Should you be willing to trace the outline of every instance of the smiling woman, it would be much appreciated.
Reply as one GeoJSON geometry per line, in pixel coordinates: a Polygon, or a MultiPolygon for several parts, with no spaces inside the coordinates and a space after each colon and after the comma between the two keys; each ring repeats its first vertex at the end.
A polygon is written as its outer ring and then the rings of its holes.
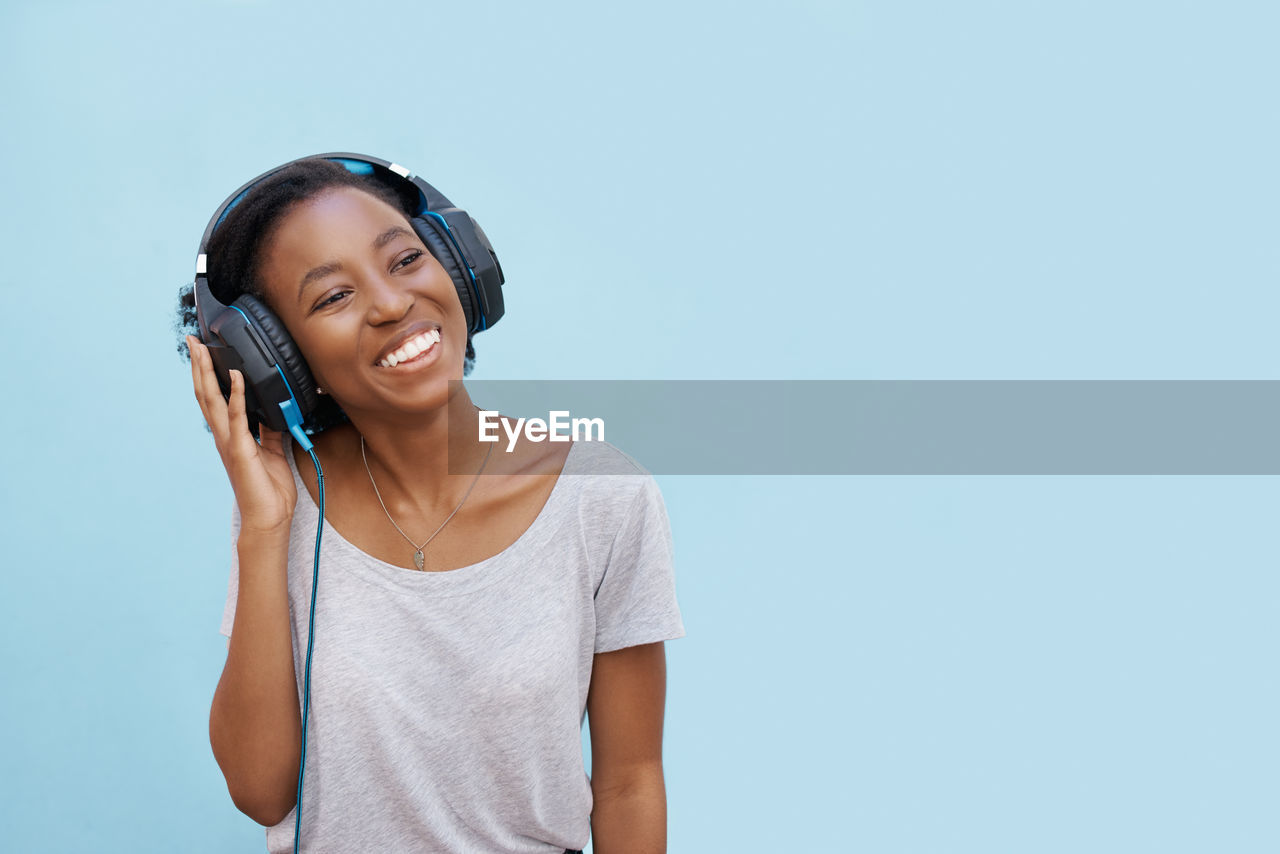
{"type": "Polygon", "coordinates": [[[261,275],[266,285],[266,298],[303,353],[316,383],[341,403],[348,416],[369,415],[388,407],[423,415],[439,410],[449,399],[449,380],[465,374],[464,358],[470,337],[465,316],[451,276],[425,248],[417,234],[400,224],[405,215],[381,200],[356,188],[338,187],[323,194],[275,227],[269,255],[262,260],[261,275]],[[432,337],[432,346],[423,348],[423,337],[432,337]],[[426,367],[439,362],[438,369],[426,373],[426,367]]]}
{"type": "MultiPolygon", "coordinates": [[[[670,531],[662,497],[652,476],[608,442],[516,442],[502,455],[480,437],[477,408],[460,381],[474,366],[473,336],[501,318],[503,275],[483,230],[429,185],[386,161],[345,154],[304,158],[254,180],[218,208],[202,240],[196,281],[179,296],[194,391],[233,489],[231,570],[221,626],[229,651],[209,716],[212,749],[237,808],[265,826],[268,851],[560,852],[581,850],[591,837],[596,853],[666,850],[666,801],[661,752],[666,683],[664,641],[685,635],[675,594],[670,531]],[[592,774],[584,772],[580,725],[590,715],[592,774]]],[[[492,412],[511,436],[520,424],[492,412]]]]}
{"type": "MultiPolygon", "coordinates": [[[[253,205],[241,204],[245,199],[237,193],[208,238],[207,252],[210,290],[217,301],[228,305],[245,293],[265,305],[271,304],[263,279],[263,246],[272,240],[284,213],[327,192],[345,188],[357,190],[408,216],[414,207],[395,186],[375,179],[372,175],[355,173],[331,159],[311,158],[296,161],[271,175],[269,179],[253,185],[253,205]]],[[[179,353],[189,359],[185,334],[199,335],[193,285],[180,291],[177,326],[184,337],[179,340],[179,353]]],[[[318,432],[349,419],[332,397],[321,397],[307,420],[306,428],[318,432]]],[[[308,271],[299,289],[340,270],[340,264],[330,261],[308,271]]],[[[476,360],[471,333],[466,334],[463,375],[470,375],[476,360]]],[[[378,236],[376,250],[396,236],[412,236],[406,225],[398,225],[378,236]]],[[[257,413],[247,412],[251,434],[257,436],[257,413]]],[[[443,253],[446,265],[458,266],[451,254],[443,253]]]]}

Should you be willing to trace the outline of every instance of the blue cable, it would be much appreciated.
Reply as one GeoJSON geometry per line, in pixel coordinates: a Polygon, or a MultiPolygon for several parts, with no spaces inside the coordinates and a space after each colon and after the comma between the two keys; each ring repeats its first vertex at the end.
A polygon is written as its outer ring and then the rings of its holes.
{"type": "Polygon", "coordinates": [[[298,854],[299,848],[304,776],[305,769],[310,677],[314,631],[314,621],[320,550],[324,519],[324,477],[318,458],[308,442],[306,449],[311,457],[316,470],[318,485],[318,501],[319,517],[317,525],[313,571],[313,577],[304,683],[304,694],[302,718],[302,741],[295,814],[295,823],[294,854],[298,854]]]}

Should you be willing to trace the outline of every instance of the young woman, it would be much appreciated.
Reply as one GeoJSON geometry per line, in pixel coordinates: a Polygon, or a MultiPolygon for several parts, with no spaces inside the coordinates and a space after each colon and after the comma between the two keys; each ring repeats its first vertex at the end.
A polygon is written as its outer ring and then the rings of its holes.
{"type": "Polygon", "coordinates": [[[596,854],[665,851],[666,805],[661,748],[665,695],[664,641],[684,635],[674,591],[669,528],[654,478],[607,442],[520,442],[512,449],[479,440],[476,408],[460,380],[473,365],[474,311],[464,310],[458,265],[416,229],[407,180],[381,172],[359,175],[341,161],[319,157],[294,162],[256,182],[217,224],[207,244],[207,285],[222,305],[248,292],[271,309],[311,371],[319,403],[305,425],[323,473],[324,527],[311,614],[320,485],[311,459],[293,438],[254,417],[241,372],[229,371],[229,396],[222,391],[209,348],[199,340],[191,288],[180,296],[195,393],[234,492],[232,570],[222,628],[230,649],[209,716],[212,748],[237,808],[263,825],[270,852],[299,851],[558,852],[583,849],[590,835],[596,854]],[[590,715],[591,774],[585,774],[580,739],[584,715],[590,715]],[[312,657],[308,686],[303,673],[309,644],[312,657]],[[304,759],[303,700],[309,705],[304,759]],[[302,809],[296,813],[303,764],[302,809]]]}

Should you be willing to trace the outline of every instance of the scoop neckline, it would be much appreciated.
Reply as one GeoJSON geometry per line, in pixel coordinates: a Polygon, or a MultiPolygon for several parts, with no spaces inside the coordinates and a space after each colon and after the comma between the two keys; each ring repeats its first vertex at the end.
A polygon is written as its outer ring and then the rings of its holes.
{"type": "MultiPolygon", "coordinates": [[[[376,585],[400,591],[425,592],[443,596],[464,594],[488,585],[498,580],[518,563],[514,559],[519,553],[544,543],[554,532],[547,529],[551,510],[565,490],[564,483],[572,463],[576,462],[580,442],[572,442],[552,489],[535,518],[519,537],[500,552],[468,565],[449,570],[426,572],[395,565],[369,554],[350,541],[326,519],[322,537],[321,554],[323,560],[326,545],[333,544],[337,550],[352,559],[339,560],[339,564],[351,574],[376,585]]],[[[287,457],[297,490],[306,503],[304,539],[313,539],[319,508],[300,476],[291,443],[287,457]]],[[[303,508],[295,507],[295,519],[303,508]]]]}

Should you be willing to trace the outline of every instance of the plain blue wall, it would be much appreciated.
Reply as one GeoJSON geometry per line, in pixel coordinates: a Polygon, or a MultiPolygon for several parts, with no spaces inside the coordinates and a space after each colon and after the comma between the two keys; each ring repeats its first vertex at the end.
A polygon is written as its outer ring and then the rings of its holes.
{"type": "MultiPolygon", "coordinates": [[[[479,339],[476,378],[921,379],[1276,379],[1277,17],[1271,4],[1113,2],[799,3],[367,3],[5,3],[0,10],[4,204],[0,208],[3,576],[0,847],[21,852],[260,851],[263,831],[233,808],[207,743],[207,709],[226,652],[218,629],[226,587],[230,493],[169,331],[176,288],[191,278],[197,239],[215,205],[244,180],[295,156],[343,148],[406,162],[478,216],[503,257],[509,315],[479,339]]],[[[671,644],[666,752],[672,851],[1180,852],[1277,850],[1277,482],[1272,477],[664,477],[688,637],[671,644]]]]}

